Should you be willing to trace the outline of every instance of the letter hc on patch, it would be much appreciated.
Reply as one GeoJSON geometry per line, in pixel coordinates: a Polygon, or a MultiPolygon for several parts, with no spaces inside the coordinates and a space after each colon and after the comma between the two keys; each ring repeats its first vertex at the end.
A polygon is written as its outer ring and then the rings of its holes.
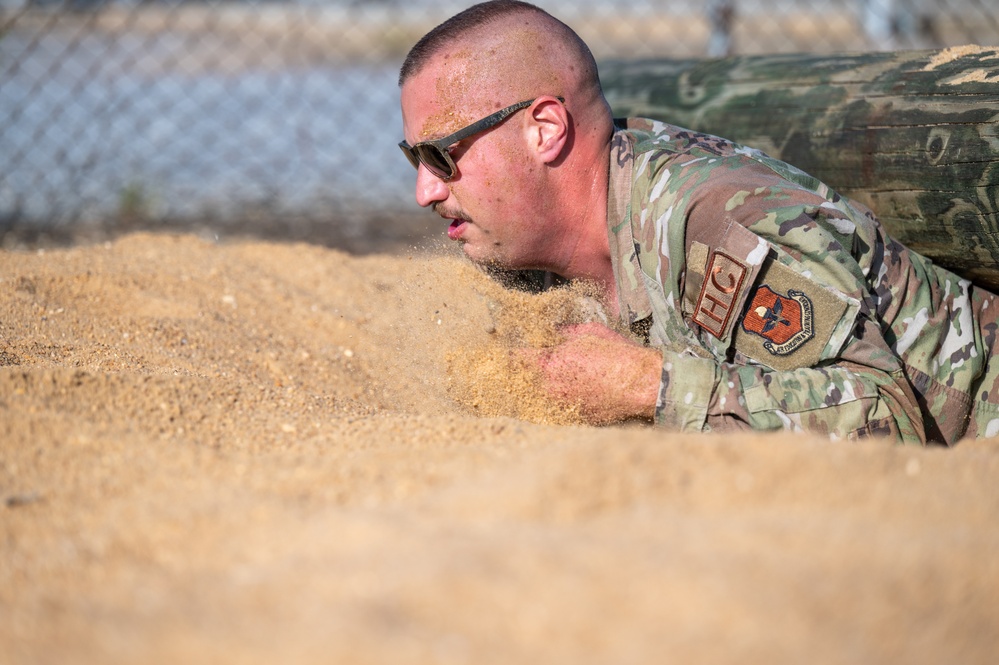
{"type": "Polygon", "coordinates": [[[717,338],[722,339],[728,329],[728,325],[740,296],[747,269],[743,264],[723,252],[715,250],[712,254],[693,316],[695,322],[717,338]]]}

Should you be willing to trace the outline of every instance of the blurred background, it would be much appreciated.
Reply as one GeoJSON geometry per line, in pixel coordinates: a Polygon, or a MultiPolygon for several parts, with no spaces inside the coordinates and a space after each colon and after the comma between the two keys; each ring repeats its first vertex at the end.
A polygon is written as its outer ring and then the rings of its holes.
{"type": "MultiPolygon", "coordinates": [[[[98,239],[137,228],[181,229],[221,236],[245,235],[304,240],[362,252],[414,241],[436,221],[412,202],[413,170],[395,145],[402,138],[396,75],[406,51],[423,33],[472,2],[447,0],[289,0],[285,2],[202,2],[171,0],[0,0],[0,245],[8,247],[98,239]]],[[[994,0],[541,0],[535,2],[572,26],[589,43],[599,61],[627,58],[683,58],[782,52],[828,53],[999,44],[999,8],[994,0]]]]}

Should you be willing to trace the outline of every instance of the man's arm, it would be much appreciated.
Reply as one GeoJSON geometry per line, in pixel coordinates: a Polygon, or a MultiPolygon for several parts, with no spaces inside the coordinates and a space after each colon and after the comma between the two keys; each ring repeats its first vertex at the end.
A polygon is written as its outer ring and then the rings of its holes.
{"type": "Polygon", "coordinates": [[[901,393],[894,377],[889,373],[848,363],[840,363],[824,367],[777,371],[761,366],[739,366],[706,358],[642,346],[597,323],[564,328],[565,342],[535,356],[545,389],[552,398],[579,408],[582,415],[592,424],[603,424],[637,418],[655,419],[656,424],[677,431],[785,430],[824,433],[833,438],[856,438],[868,435],[883,435],[901,442],[922,443],[920,415],[911,408],[910,397],[901,393]]]}
{"type": "MultiPolygon", "coordinates": [[[[617,256],[618,286],[628,297],[644,292],[654,323],[651,343],[661,350],[659,390],[655,412],[655,423],[673,430],[698,431],[707,429],[806,430],[844,439],[879,432],[907,442],[922,442],[925,436],[919,402],[874,307],[893,280],[892,266],[884,264],[883,239],[874,218],[829,190],[813,177],[758,153],[720,139],[665,126],[637,136],[628,210],[611,219],[612,256],[617,256]]],[[[620,361],[610,354],[591,357],[593,376],[620,361]]]]}
{"type": "Polygon", "coordinates": [[[556,347],[544,351],[530,352],[546,390],[551,397],[571,406],[578,407],[583,417],[592,424],[605,424],[632,419],[654,420],[662,370],[662,356],[660,352],[632,341],[599,323],[587,323],[560,328],[565,341],[556,347]]]}

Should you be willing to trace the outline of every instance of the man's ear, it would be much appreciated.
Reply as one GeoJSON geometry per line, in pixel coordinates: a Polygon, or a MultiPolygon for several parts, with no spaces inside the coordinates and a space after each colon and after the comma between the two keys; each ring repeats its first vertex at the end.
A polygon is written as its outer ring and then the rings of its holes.
{"type": "Polygon", "coordinates": [[[556,161],[561,157],[566,149],[569,137],[569,120],[568,113],[564,105],[557,98],[550,96],[540,96],[529,109],[528,136],[529,146],[537,155],[542,163],[548,164],[556,161]]]}

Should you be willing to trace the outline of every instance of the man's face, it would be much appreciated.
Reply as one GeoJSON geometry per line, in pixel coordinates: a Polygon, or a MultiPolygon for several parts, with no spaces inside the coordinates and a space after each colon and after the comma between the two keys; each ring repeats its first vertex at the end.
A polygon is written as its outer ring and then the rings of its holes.
{"type": "MultiPolygon", "coordinates": [[[[539,221],[541,213],[536,204],[536,179],[532,175],[537,166],[529,154],[524,122],[529,109],[514,114],[497,126],[453,145],[450,153],[458,172],[447,182],[435,176],[421,164],[417,171],[415,195],[418,205],[431,208],[449,222],[448,237],[463,244],[463,250],[473,261],[510,268],[542,267],[540,254],[545,244],[540,235],[543,225],[539,221]]],[[[453,74],[446,78],[438,78],[438,67],[432,62],[404,85],[401,92],[404,138],[411,145],[445,136],[500,108],[522,100],[490,99],[488,90],[480,90],[453,74]]]]}

